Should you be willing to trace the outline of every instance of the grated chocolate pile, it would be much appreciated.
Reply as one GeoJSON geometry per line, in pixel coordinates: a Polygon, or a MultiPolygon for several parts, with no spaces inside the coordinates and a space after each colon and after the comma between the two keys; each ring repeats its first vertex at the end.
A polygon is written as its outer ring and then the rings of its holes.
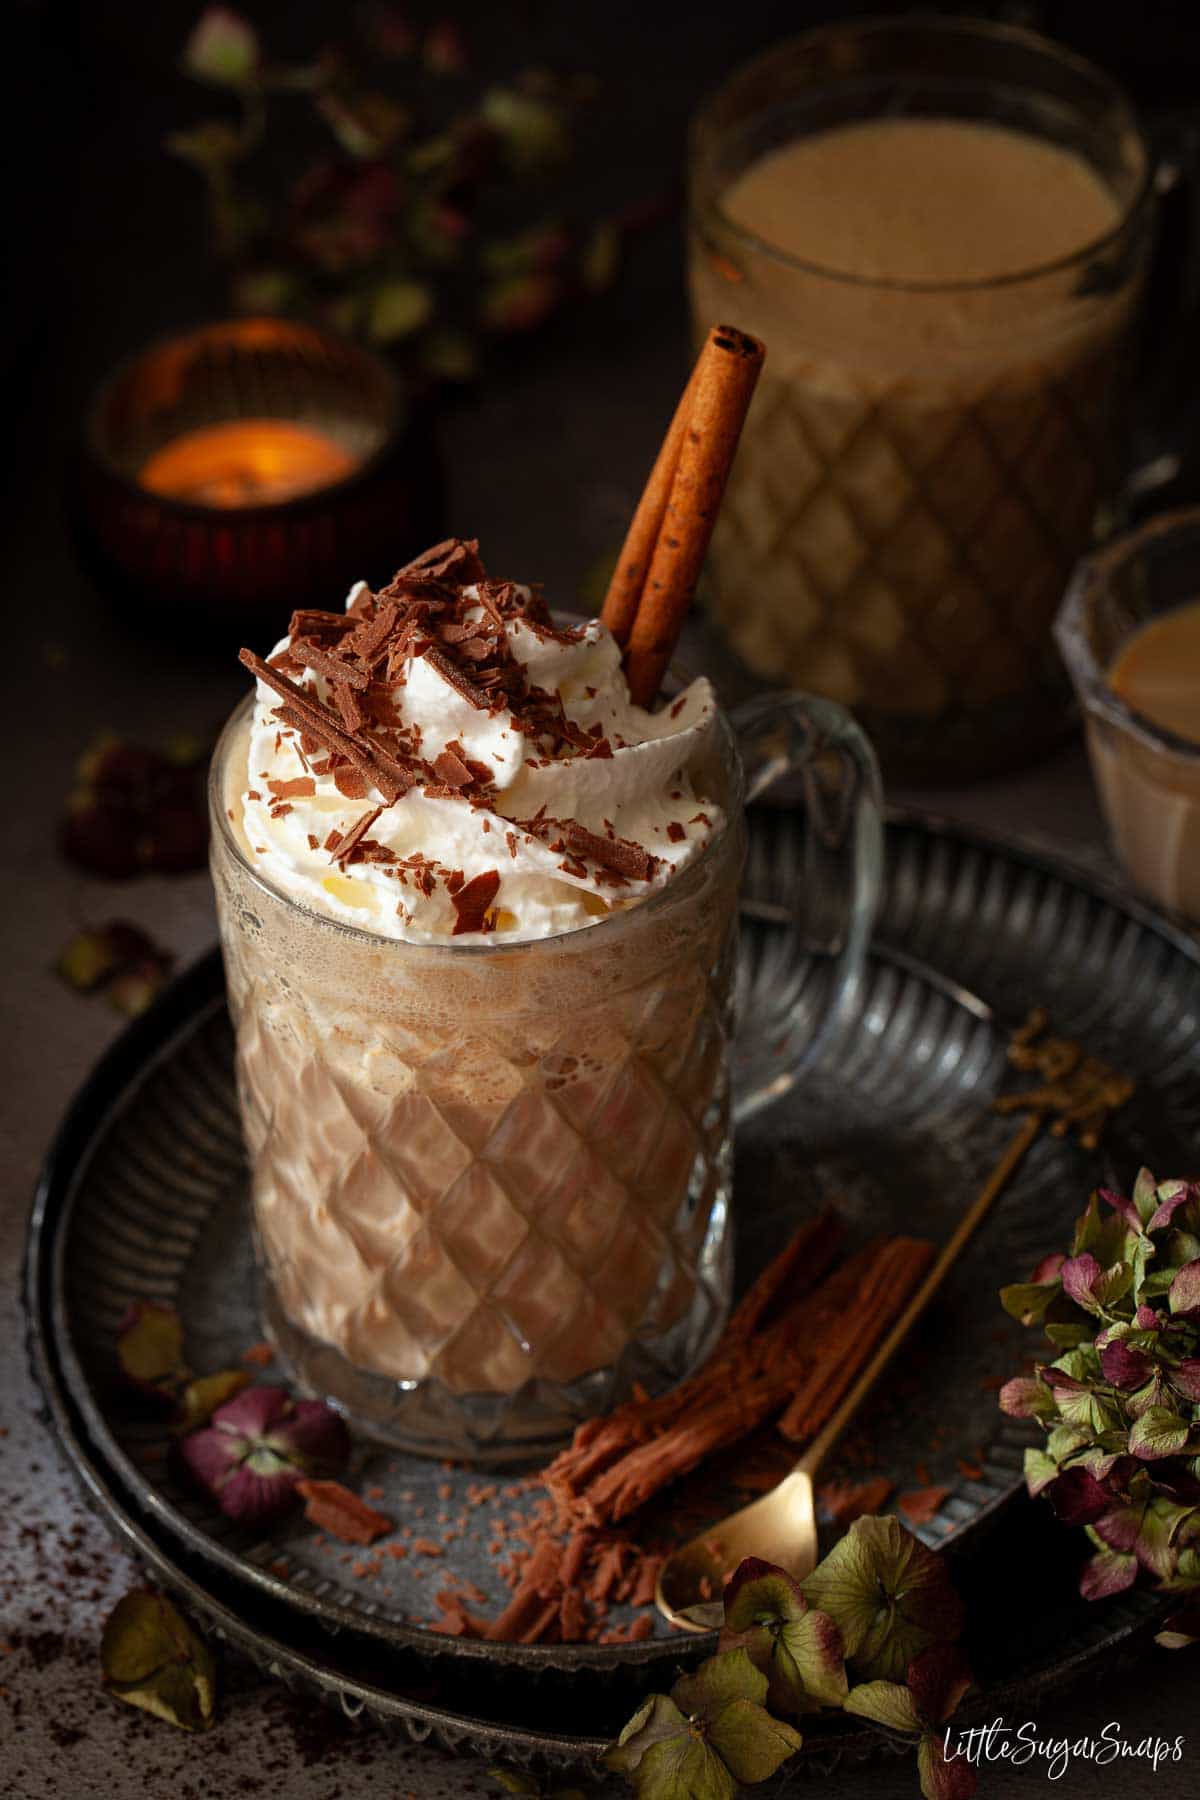
{"type": "MultiPolygon", "coordinates": [[[[533,685],[509,641],[507,624],[518,619],[541,637],[567,644],[580,641],[587,627],[556,628],[539,593],[511,582],[487,580],[475,540],[448,539],[408,563],[377,593],[362,585],[346,613],[299,609],[290,618],[288,647],[267,661],[245,648],[240,661],[282,700],[273,712],[283,735],[295,733],[306,776],[268,783],[272,817],[283,816],[296,798],[316,792],[316,778],[328,776],[346,799],[365,799],[373,788],[384,803],[363,815],[348,833],[330,832],[323,846],[337,865],[374,861],[427,893],[443,881],[456,909],[455,933],[492,930],[500,870],[485,871],[470,881],[421,854],[401,858],[369,834],[382,813],[415,787],[431,798],[455,798],[485,813],[498,811],[494,770],[471,757],[459,741],[424,747],[420,727],[406,720],[396,702],[414,662],[422,658],[470,705],[491,715],[505,713],[528,741],[525,766],[576,758],[612,758],[613,746],[598,724],[586,729],[567,718],[560,695],[533,685]],[[302,680],[308,670],[328,682],[332,705],[302,680]]],[[[508,856],[516,857],[519,832],[563,855],[562,871],[615,889],[651,880],[661,860],[608,825],[603,836],[572,820],[553,819],[542,809],[532,818],[510,820],[514,830],[504,832],[508,856]]]]}

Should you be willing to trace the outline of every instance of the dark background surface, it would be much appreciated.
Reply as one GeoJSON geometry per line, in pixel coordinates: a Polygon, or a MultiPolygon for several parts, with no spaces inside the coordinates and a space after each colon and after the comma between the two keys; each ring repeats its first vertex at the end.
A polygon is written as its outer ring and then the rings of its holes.
{"type": "MultiPolygon", "coordinates": [[[[12,760],[0,890],[8,958],[0,1039],[0,1428],[0,1641],[0,1772],[0,1794],[22,1800],[178,1795],[184,1800],[285,1791],[299,1800],[486,1792],[480,1774],[355,1734],[331,1742],[308,1737],[302,1716],[240,1678],[217,1731],[196,1744],[102,1699],[94,1655],[102,1614],[135,1575],[83,1513],[36,1415],[20,1352],[16,1285],[25,1206],[44,1147],[70,1094],[118,1026],[111,1011],[66,992],[51,973],[55,955],[73,929],[117,915],[137,919],[187,962],[215,932],[205,877],[106,884],[69,870],[56,855],[54,823],[80,750],[104,727],[153,742],[178,729],[211,729],[242,687],[232,663],[148,640],[98,597],[78,571],[63,522],[61,480],[91,389],[115,359],[156,334],[221,311],[221,284],[206,259],[197,178],[160,152],[163,131],[212,114],[214,98],[178,73],[179,50],[200,9],[192,0],[97,0],[70,6],[8,0],[4,17],[0,157],[6,198],[1,377],[10,451],[0,507],[8,677],[3,708],[12,760]]],[[[641,242],[619,290],[501,357],[485,385],[449,409],[440,431],[451,477],[451,528],[480,535],[496,571],[545,578],[551,598],[568,606],[587,568],[617,541],[681,382],[687,349],[678,223],[641,242]]],[[[470,34],[477,59],[502,74],[531,60],[565,63],[600,75],[603,95],[587,134],[586,186],[598,203],[618,205],[679,188],[686,121],[699,97],[744,57],[811,22],[860,10],[747,1],[690,7],[586,3],[461,7],[454,15],[470,34]]],[[[1200,8],[1076,3],[991,10],[1043,26],[1107,64],[1153,114],[1186,115],[1200,89],[1200,8]]],[[[918,798],[1104,866],[1107,858],[1082,755],[1075,746],[1038,771],[968,792],[918,798]]],[[[1048,1705],[1038,1721],[1048,1733],[1079,1736],[1117,1717],[1129,1735],[1196,1730],[1196,1663],[1157,1654],[1139,1670],[1048,1705]]],[[[1180,1764],[1118,1780],[1083,1765],[1056,1786],[1066,1796],[1156,1793],[1175,1800],[1200,1791],[1200,1736],[1180,1764]]],[[[340,5],[246,5],[275,56],[301,56],[340,29],[340,5]]],[[[846,1774],[840,1791],[876,1800],[916,1791],[909,1768],[846,1774]]],[[[1016,1798],[1042,1792],[1044,1769],[988,1774],[984,1791],[1016,1798]]],[[[1191,426],[1191,391],[1181,385],[1179,419],[1191,426]]]]}

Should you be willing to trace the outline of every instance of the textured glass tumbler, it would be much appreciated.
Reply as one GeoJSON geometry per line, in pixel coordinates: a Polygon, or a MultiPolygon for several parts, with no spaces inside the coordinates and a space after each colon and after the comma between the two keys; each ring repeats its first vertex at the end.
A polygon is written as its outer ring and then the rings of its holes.
{"type": "Polygon", "coordinates": [[[1079,563],[1056,626],[1056,637],[1083,713],[1092,768],[1115,850],[1132,882],[1157,903],[1200,925],[1200,748],[1139,714],[1109,684],[1109,671],[1130,637],[1161,615],[1195,601],[1200,594],[1200,507],[1164,513],[1079,563]]]}
{"type": "Polygon", "coordinates": [[[581,930],[523,944],[415,945],[362,932],[297,904],[260,876],[239,826],[251,702],[235,712],[213,758],[213,862],[268,1332],[301,1385],[334,1401],[368,1434],[408,1449],[478,1461],[534,1455],[641,1385],[659,1392],[706,1355],[726,1316],[730,1282],[731,1108],[752,1109],[794,1080],[854,984],[878,893],[881,836],[877,777],[869,745],[840,709],[792,695],[757,700],[720,732],[698,786],[721,803],[726,819],[694,864],[652,898],[581,930]],[[809,791],[811,894],[797,895],[789,953],[772,971],[771,994],[751,997],[746,1031],[733,1047],[738,887],[745,850],[742,745],[751,795],[791,774],[809,791]]]}
{"type": "Polygon", "coordinates": [[[697,330],[722,317],[763,338],[770,349],[715,533],[716,615],[730,642],[757,677],[827,695],[851,707],[870,733],[888,775],[963,780],[1029,759],[1064,733],[1070,709],[1050,630],[1073,563],[1110,522],[1127,455],[1133,334],[1154,220],[1151,155],[1126,99],[1103,73],[1032,33],[978,21],[929,17],[869,20],[817,29],[755,61],[733,77],[695,122],[691,161],[690,287],[697,330]],[[1000,125],[1077,153],[1112,193],[1119,221],[1109,235],[1064,259],[999,279],[954,282],[871,279],[824,265],[819,242],[804,261],[742,227],[724,208],[731,185],[763,157],[807,135],[874,119],[899,117],[1000,125]]]}

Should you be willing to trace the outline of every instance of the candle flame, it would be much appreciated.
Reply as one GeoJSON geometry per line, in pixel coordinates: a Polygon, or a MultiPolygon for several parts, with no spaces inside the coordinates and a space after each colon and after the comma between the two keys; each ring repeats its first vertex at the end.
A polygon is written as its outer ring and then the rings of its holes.
{"type": "Polygon", "coordinates": [[[252,418],[233,420],[187,432],[164,445],[147,460],[139,474],[140,485],[154,493],[190,503],[228,508],[273,504],[302,495],[346,478],[357,467],[356,458],[321,430],[291,421],[252,418]]]}

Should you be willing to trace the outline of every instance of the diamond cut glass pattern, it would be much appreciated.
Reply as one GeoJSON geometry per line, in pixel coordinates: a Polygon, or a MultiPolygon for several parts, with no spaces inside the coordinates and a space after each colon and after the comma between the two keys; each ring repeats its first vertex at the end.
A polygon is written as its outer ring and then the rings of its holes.
{"type": "Polygon", "coordinates": [[[768,351],[714,536],[715,615],[748,669],[769,683],[824,694],[853,708],[879,750],[886,771],[910,777],[965,777],[1024,760],[1062,734],[1070,716],[1050,629],[1072,565],[1113,518],[1128,440],[1132,340],[1155,218],[1150,150],[1125,97],[1104,74],[1041,39],[977,21],[931,17],[871,19],[813,29],[737,70],[696,119],[692,138],[690,284],[697,336],[719,318],[761,337],[768,351]],[[922,119],[975,155],[988,138],[995,214],[959,221],[889,192],[839,237],[803,185],[820,166],[827,181],[885,182],[886,133],[874,138],[875,163],[804,155],[809,140],[885,121],[909,130],[922,119]],[[1005,262],[1004,232],[1020,204],[1027,229],[1018,262],[1005,262]],[[1045,143],[1075,158],[1075,175],[1053,174],[1045,143]],[[780,219],[812,220],[808,235],[787,236],[780,219]],[[1000,154],[996,127],[1023,141],[1000,154]]]}
{"type": "Polygon", "coordinates": [[[214,862],[269,1328],[303,1382],[334,1397],[392,1441],[467,1455],[555,1437],[637,1379],[657,1387],[683,1373],[710,1342],[726,1309],[731,968],[743,834],[735,827],[657,901],[561,939],[479,952],[412,946],[351,932],[265,891],[225,842],[215,843],[214,862]]]}

